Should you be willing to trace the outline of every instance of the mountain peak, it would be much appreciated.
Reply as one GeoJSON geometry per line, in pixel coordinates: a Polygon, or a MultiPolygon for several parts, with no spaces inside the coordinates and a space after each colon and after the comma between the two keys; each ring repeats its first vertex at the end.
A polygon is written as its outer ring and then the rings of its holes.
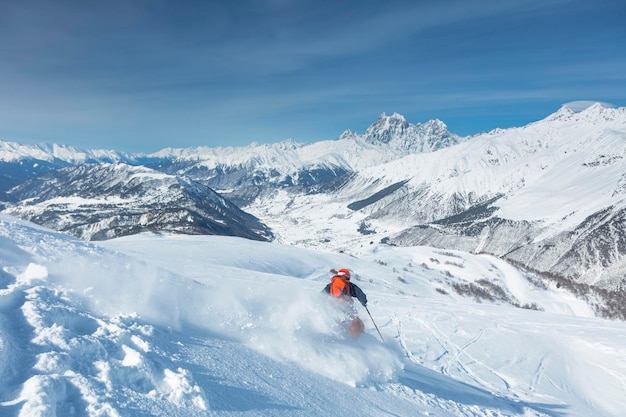
{"type": "Polygon", "coordinates": [[[409,124],[404,116],[396,112],[395,112],[388,116],[384,111],[370,127],[375,126],[383,126],[387,127],[394,126],[403,126],[409,124]]]}
{"type": "Polygon", "coordinates": [[[384,111],[378,118],[378,120],[381,120],[394,121],[406,123],[406,118],[402,115],[396,112],[393,112],[389,117],[384,111]]]}
{"type": "Polygon", "coordinates": [[[574,101],[563,105],[554,113],[542,120],[547,121],[557,121],[580,120],[584,120],[592,122],[598,119],[611,120],[626,120],[624,108],[617,108],[610,103],[589,101],[574,101]]]}
{"type": "Polygon", "coordinates": [[[577,113],[585,111],[589,109],[599,109],[612,108],[616,107],[609,103],[596,101],[585,100],[575,101],[569,102],[565,104],[560,108],[568,107],[572,112],[577,113]]]}
{"type": "Polygon", "coordinates": [[[382,113],[375,122],[366,129],[364,135],[366,142],[375,144],[376,143],[390,143],[394,138],[404,136],[410,125],[402,115],[394,112],[391,116],[387,116],[386,113],[382,113]]]}
{"type": "Polygon", "coordinates": [[[575,114],[575,111],[566,104],[562,106],[554,113],[553,113],[544,119],[544,120],[548,121],[557,120],[565,120],[569,118],[574,114],[575,114]]]}
{"type": "Polygon", "coordinates": [[[389,116],[383,112],[374,123],[368,127],[363,135],[363,139],[368,143],[375,144],[387,144],[406,151],[413,152],[430,152],[459,142],[459,137],[449,132],[447,126],[441,121],[437,119],[427,121],[426,123],[410,124],[403,115],[395,112],[389,116]]]}
{"type": "Polygon", "coordinates": [[[349,129],[347,129],[339,136],[338,140],[346,140],[353,139],[358,136],[358,133],[355,132],[349,129]]]}

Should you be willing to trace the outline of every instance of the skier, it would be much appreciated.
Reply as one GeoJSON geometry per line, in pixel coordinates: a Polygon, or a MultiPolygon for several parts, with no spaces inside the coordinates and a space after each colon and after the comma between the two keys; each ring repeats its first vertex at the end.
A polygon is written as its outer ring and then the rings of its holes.
{"type": "Polygon", "coordinates": [[[347,268],[342,268],[337,271],[331,270],[334,275],[331,280],[331,283],[327,284],[323,291],[329,295],[336,303],[337,307],[346,313],[347,317],[342,323],[347,329],[351,337],[356,338],[364,331],[364,325],[362,321],[358,316],[357,310],[354,306],[354,302],[353,298],[356,298],[365,308],[367,304],[367,299],[366,295],[357,285],[350,282],[350,272],[347,268]]]}

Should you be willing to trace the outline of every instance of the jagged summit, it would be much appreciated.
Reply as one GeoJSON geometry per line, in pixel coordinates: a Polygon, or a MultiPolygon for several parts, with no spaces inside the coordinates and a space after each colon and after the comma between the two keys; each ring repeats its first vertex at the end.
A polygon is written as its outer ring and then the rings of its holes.
{"type": "Polygon", "coordinates": [[[360,139],[369,144],[389,146],[390,148],[409,153],[432,152],[461,142],[463,139],[449,131],[445,123],[438,119],[430,120],[424,123],[410,124],[404,116],[396,112],[390,115],[383,112],[374,123],[369,126],[362,135],[350,130],[346,130],[340,135],[339,140],[351,140],[360,139]]]}
{"type": "Polygon", "coordinates": [[[395,138],[405,136],[407,131],[411,125],[406,120],[404,116],[394,112],[391,116],[388,116],[383,112],[376,121],[372,125],[368,127],[364,134],[365,142],[374,143],[390,143],[395,138]]]}
{"type": "Polygon", "coordinates": [[[438,119],[430,120],[425,123],[409,124],[402,115],[395,113],[393,115],[385,118],[381,118],[365,132],[366,141],[388,143],[406,149],[412,153],[429,152],[435,151],[461,142],[460,137],[450,132],[445,124],[438,119]]]}
{"type": "Polygon", "coordinates": [[[350,129],[346,129],[337,139],[338,140],[353,140],[358,137],[359,137],[359,134],[356,132],[350,129]]]}

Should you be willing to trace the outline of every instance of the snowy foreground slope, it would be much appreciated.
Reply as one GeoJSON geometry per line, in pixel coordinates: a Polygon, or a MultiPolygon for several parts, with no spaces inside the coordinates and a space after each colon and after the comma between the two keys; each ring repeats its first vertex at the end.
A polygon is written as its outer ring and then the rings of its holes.
{"type": "Polygon", "coordinates": [[[416,416],[622,416],[626,407],[626,323],[593,318],[587,306],[555,288],[538,289],[516,271],[495,258],[427,248],[395,248],[371,245],[351,255],[335,254],[227,237],[138,235],[109,241],[97,246],[6,216],[0,216],[0,416],[416,416]],[[345,266],[354,270],[359,285],[368,294],[370,310],[385,339],[381,341],[364,309],[360,310],[368,331],[357,341],[343,339],[335,330],[336,315],[319,292],[329,279],[328,268],[345,266]],[[535,300],[544,311],[523,310],[504,305],[476,302],[445,291],[444,280],[471,281],[477,279],[497,280],[520,301],[535,300]]]}

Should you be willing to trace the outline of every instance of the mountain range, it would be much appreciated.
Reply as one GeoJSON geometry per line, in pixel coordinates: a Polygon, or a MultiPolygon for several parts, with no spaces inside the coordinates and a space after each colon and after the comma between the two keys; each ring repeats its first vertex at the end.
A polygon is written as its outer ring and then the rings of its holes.
{"type": "Polygon", "coordinates": [[[565,106],[542,120],[521,127],[495,130],[468,137],[455,136],[439,119],[411,125],[401,114],[382,115],[362,134],[347,130],[338,139],[305,144],[292,141],[238,147],[167,149],[151,154],[128,154],[112,151],[86,151],[60,145],[27,146],[0,141],[0,201],[3,211],[87,239],[102,239],[150,230],[187,233],[228,234],[343,252],[378,241],[399,246],[427,245],[435,247],[493,254],[533,273],[614,291],[625,288],[626,250],[626,108],[609,108],[597,103],[578,113],[565,106]],[[150,222],[145,219],[174,212],[172,222],[150,222]]]}
{"type": "Polygon", "coordinates": [[[256,240],[269,240],[273,237],[270,230],[250,214],[244,212],[206,186],[141,166],[133,166],[123,163],[100,163],[75,165],[44,173],[28,180],[11,189],[7,194],[8,200],[21,202],[6,209],[7,213],[53,229],[63,231],[86,240],[103,240],[148,231],[193,234],[213,234],[238,236],[256,240]]]}

